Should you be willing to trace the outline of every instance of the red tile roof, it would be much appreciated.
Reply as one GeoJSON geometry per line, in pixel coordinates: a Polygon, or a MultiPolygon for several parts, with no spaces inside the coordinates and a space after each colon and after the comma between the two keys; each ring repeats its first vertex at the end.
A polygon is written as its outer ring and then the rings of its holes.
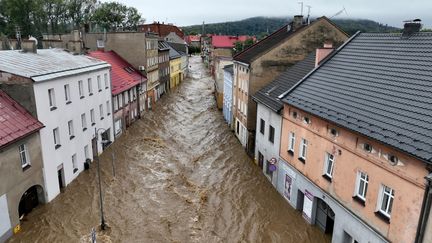
{"type": "Polygon", "coordinates": [[[154,23],[152,24],[139,25],[138,30],[142,32],[152,32],[159,33],[157,34],[161,37],[165,37],[172,32],[175,32],[179,37],[183,39],[184,38],[184,34],[182,30],[177,27],[177,26],[169,24],[154,23]]]}
{"type": "Polygon", "coordinates": [[[189,35],[185,37],[185,41],[189,44],[192,42],[200,42],[200,39],[201,37],[197,35],[189,35]]]}
{"type": "Polygon", "coordinates": [[[235,42],[240,41],[242,42],[248,39],[253,38],[255,41],[256,39],[255,37],[245,36],[238,36],[218,35],[214,35],[210,38],[212,38],[212,46],[216,48],[233,48],[235,43],[235,42]]]}
{"type": "Polygon", "coordinates": [[[23,138],[28,135],[37,131],[44,127],[44,125],[30,114],[27,110],[10,97],[4,91],[0,90],[0,147],[3,147],[23,138]]]}
{"type": "Polygon", "coordinates": [[[130,64],[115,52],[113,51],[104,52],[106,51],[94,51],[87,54],[90,56],[106,62],[110,64],[112,69],[111,70],[112,95],[116,95],[133,87],[140,84],[142,80],[142,82],[147,81],[147,78],[138,71],[133,68],[131,64],[130,64]]]}

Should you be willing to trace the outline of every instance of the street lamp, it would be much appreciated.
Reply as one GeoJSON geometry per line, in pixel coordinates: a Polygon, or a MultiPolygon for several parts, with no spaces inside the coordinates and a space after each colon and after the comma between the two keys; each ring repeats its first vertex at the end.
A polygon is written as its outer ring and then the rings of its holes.
{"type": "MultiPolygon", "coordinates": [[[[98,133],[101,129],[103,131],[101,132],[106,132],[106,129],[102,128],[96,129],[95,127],[95,136],[96,140],[95,149],[97,162],[98,172],[98,180],[99,190],[100,204],[101,224],[101,229],[104,230],[105,230],[106,225],[105,222],[103,208],[103,197],[102,193],[101,176],[100,163],[98,151],[98,133]]],[[[104,144],[111,142],[108,140],[102,140],[101,143],[104,144]]]]}

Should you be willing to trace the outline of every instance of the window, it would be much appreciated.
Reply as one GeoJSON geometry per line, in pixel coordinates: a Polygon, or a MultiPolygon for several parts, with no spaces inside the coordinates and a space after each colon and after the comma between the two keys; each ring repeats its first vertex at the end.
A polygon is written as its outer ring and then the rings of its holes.
{"type": "Polygon", "coordinates": [[[111,113],[110,112],[112,109],[110,105],[110,103],[108,100],[106,103],[107,112],[107,116],[109,116],[111,113]]]}
{"type": "Polygon", "coordinates": [[[92,80],[91,78],[88,78],[88,89],[89,95],[93,95],[92,80]]]}
{"type": "Polygon", "coordinates": [[[104,77],[105,89],[108,89],[109,87],[108,79],[108,75],[106,74],[104,74],[104,77]]]}
{"type": "Polygon", "coordinates": [[[372,152],[372,145],[368,144],[370,143],[365,143],[363,144],[363,148],[366,152],[370,152],[368,153],[372,152]]]}
{"type": "Polygon", "coordinates": [[[335,137],[338,136],[338,132],[336,128],[331,128],[330,130],[329,128],[329,133],[333,136],[335,137]]]}
{"type": "Polygon", "coordinates": [[[269,141],[272,143],[274,143],[274,135],[275,131],[274,126],[273,128],[270,124],[269,129],[269,141]]]}
{"type": "Polygon", "coordinates": [[[304,117],[303,120],[304,123],[309,124],[311,123],[310,118],[308,117],[304,117]]]}
{"type": "Polygon", "coordinates": [[[333,172],[334,164],[334,155],[327,152],[325,155],[324,172],[324,178],[325,178],[331,181],[332,176],[333,172]]]}
{"type": "Polygon", "coordinates": [[[294,132],[290,132],[289,135],[289,141],[288,152],[292,154],[294,154],[295,138],[295,134],[294,132]]]}
{"type": "Polygon", "coordinates": [[[391,212],[392,210],[392,206],[394,198],[394,190],[389,187],[385,186],[386,185],[381,185],[379,202],[378,209],[378,213],[382,214],[384,216],[388,219],[390,219],[391,212]]]}
{"type": "Polygon", "coordinates": [[[118,96],[119,102],[118,101],[119,107],[123,107],[123,96],[121,92],[118,96]]]}
{"type": "Polygon", "coordinates": [[[55,149],[59,149],[57,148],[61,147],[60,138],[59,132],[59,128],[55,128],[54,130],[53,128],[53,135],[55,147],[55,149]]]}
{"type": "Polygon", "coordinates": [[[292,116],[295,120],[296,119],[298,114],[296,113],[298,112],[294,111],[292,112],[292,116]]]}
{"type": "Polygon", "coordinates": [[[84,153],[85,159],[90,159],[89,150],[89,148],[87,144],[85,147],[84,145],[84,153]]]}
{"type": "Polygon", "coordinates": [[[79,92],[80,99],[84,98],[84,93],[83,82],[81,79],[79,82],[78,80],[79,92]]]}
{"type": "Polygon", "coordinates": [[[260,119],[260,133],[264,135],[265,131],[265,121],[262,119],[260,119]]]}
{"type": "Polygon", "coordinates": [[[98,92],[100,92],[102,91],[102,87],[101,78],[99,74],[97,77],[98,92]]]}
{"type": "Polygon", "coordinates": [[[236,125],[237,123],[236,130],[237,135],[239,135],[239,131],[240,127],[239,120],[238,122],[237,120],[236,125]]]}
{"type": "Polygon", "coordinates": [[[307,147],[308,143],[306,139],[302,138],[300,146],[300,155],[299,160],[302,160],[300,161],[305,162],[307,153],[307,147]]]}
{"type": "Polygon", "coordinates": [[[95,124],[95,118],[94,109],[91,109],[90,111],[91,125],[94,126],[95,124]]]}
{"type": "Polygon", "coordinates": [[[100,120],[103,120],[104,119],[103,106],[101,103],[99,106],[100,118],[100,120]]]}
{"type": "Polygon", "coordinates": [[[76,154],[73,154],[72,157],[72,161],[73,173],[76,173],[78,170],[77,161],[76,154]]]}
{"type": "Polygon", "coordinates": [[[118,99],[116,95],[113,100],[113,104],[114,108],[113,106],[114,112],[118,110],[118,99]]]}
{"type": "Polygon", "coordinates": [[[260,168],[263,168],[264,158],[264,157],[262,153],[258,151],[258,164],[260,168]]]}
{"type": "Polygon", "coordinates": [[[65,98],[66,104],[70,104],[71,103],[70,90],[69,84],[65,84],[67,85],[64,85],[65,98]]]}
{"type": "Polygon", "coordinates": [[[48,90],[49,99],[49,103],[50,109],[51,111],[56,109],[55,102],[55,96],[54,89],[52,88],[48,90]]]}
{"type": "Polygon", "coordinates": [[[361,199],[361,201],[365,202],[366,198],[367,191],[368,187],[368,175],[364,172],[359,171],[357,174],[356,188],[355,195],[358,199],[361,199]]]}
{"type": "Polygon", "coordinates": [[[399,160],[398,157],[393,154],[389,154],[388,157],[388,161],[389,159],[390,164],[394,166],[395,164],[396,166],[399,160]]]}
{"type": "Polygon", "coordinates": [[[68,127],[69,135],[70,139],[73,139],[75,137],[74,134],[73,122],[71,119],[68,123],[68,127]]]}
{"type": "Polygon", "coordinates": [[[84,112],[81,116],[81,120],[82,126],[83,131],[87,130],[87,127],[86,116],[84,112]]]}
{"type": "Polygon", "coordinates": [[[30,166],[30,159],[28,153],[27,147],[26,144],[22,144],[17,148],[19,148],[19,152],[21,164],[22,168],[26,168],[26,167],[30,166]]]}

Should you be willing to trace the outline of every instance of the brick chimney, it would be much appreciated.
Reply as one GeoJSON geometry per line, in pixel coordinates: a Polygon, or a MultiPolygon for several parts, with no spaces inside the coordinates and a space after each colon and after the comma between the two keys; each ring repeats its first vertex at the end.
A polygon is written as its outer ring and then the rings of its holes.
{"type": "Polygon", "coordinates": [[[302,26],[303,24],[303,15],[295,15],[293,20],[292,23],[292,28],[295,30],[302,26]]]}
{"type": "Polygon", "coordinates": [[[23,52],[26,52],[37,53],[37,44],[35,40],[34,40],[28,39],[30,40],[22,40],[21,44],[21,48],[23,52]]]}
{"type": "Polygon", "coordinates": [[[315,67],[317,67],[322,60],[326,58],[329,54],[333,52],[334,49],[333,46],[332,42],[328,41],[326,41],[323,46],[322,48],[317,48],[316,51],[315,67]]]}
{"type": "Polygon", "coordinates": [[[419,32],[422,26],[421,21],[420,19],[413,19],[415,20],[406,21],[405,25],[404,23],[404,28],[402,33],[402,37],[409,37],[415,33],[419,32]]]}

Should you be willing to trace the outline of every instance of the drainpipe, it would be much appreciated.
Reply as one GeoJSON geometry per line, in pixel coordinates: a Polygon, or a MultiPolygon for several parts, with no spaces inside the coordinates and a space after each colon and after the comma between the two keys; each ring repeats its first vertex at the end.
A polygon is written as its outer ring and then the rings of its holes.
{"type": "Polygon", "coordinates": [[[428,222],[431,207],[432,203],[432,173],[429,174],[429,175],[425,177],[426,181],[426,186],[422,205],[416,236],[415,243],[422,243],[428,222]]]}

